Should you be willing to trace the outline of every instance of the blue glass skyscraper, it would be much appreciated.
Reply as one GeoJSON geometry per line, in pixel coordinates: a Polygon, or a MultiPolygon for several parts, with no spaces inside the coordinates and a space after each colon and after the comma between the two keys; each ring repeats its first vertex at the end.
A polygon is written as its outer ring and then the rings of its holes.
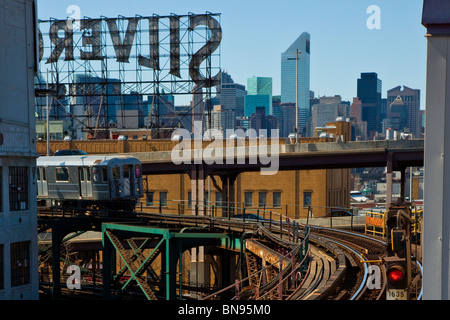
{"type": "Polygon", "coordinates": [[[362,120],[367,122],[367,133],[369,137],[373,137],[376,132],[381,132],[381,121],[382,123],[381,114],[382,92],[382,81],[378,77],[377,73],[370,72],[368,73],[361,73],[361,77],[357,81],[357,97],[361,100],[362,104],[362,120]]]}
{"type": "Polygon", "coordinates": [[[245,108],[244,110],[245,116],[250,116],[256,112],[256,107],[265,107],[265,115],[272,115],[272,77],[252,77],[247,80],[247,95],[245,98],[245,108]]]}
{"type": "Polygon", "coordinates": [[[310,116],[310,105],[309,101],[310,95],[310,33],[304,32],[296,39],[286,51],[281,54],[281,103],[296,103],[296,80],[297,72],[296,65],[297,49],[302,53],[299,55],[298,72],[298,100],[300,133],[305,134],[306,124],[310,116]]]}

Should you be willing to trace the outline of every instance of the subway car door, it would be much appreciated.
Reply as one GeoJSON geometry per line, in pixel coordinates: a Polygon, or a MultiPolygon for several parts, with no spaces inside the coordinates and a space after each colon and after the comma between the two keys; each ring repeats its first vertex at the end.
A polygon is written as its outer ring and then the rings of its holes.
{"type": "Polygon", "coordinates": [[[111,195],[112,198],[119,198],[121,195],[121,176],[120,167],[117,166],[112,168],[111,195]]]}
{"type": "Polygon", "coordinates": [[[48,196],[47,179],[46,168],[44,167],[38,167],[37,170],[37,183],[38,195],[41,196],[48,196]]]}
{"type": "Polygon", "coordinates": [[[80,196],[84,198],[91,198],[92,196],[92,185],[90,171],[89,167],[79,167],[80,190],[80,196]]]}
{"type": "Polygon", "coordinates": [[[124,165],[123,168],[124,188],[124,196],[127,197],[133,195],[132,190],[133,183],[132,174],[132,166],[130,165],[124,165]]]}

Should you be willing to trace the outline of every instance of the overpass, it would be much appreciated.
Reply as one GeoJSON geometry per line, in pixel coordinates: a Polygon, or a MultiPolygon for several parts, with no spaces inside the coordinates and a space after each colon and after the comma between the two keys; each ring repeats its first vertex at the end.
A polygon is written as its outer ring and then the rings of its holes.
{"type": "Polygon", "coordinates": [[[424,140],[382,140],[378,141],[362,141],[341,143],[337,142],[328,142],[272,145],[268,146],[238,146],[221,148],[213,145],[202,149],[190,149],[182,150],[178,153],[173,151],[140,152],[126,153],[139,159],[143,165],[143,174],[157,174],[190,173],[193,166],[203,165],[209,174],[217,174],[256,171],[266,168],[268,174],[270,166],[275,170],[301,170],[367,167],[386,167],[394,171],[401,171],[410,166],[418,167],[423,166],[424,154],[424,140]],[[174,164],[174,155],[178,160],[179,164],[174,164]],[[265,147],[268,150],[261,153],[261,147],[265,147]],[[274,165],[274,161],[278,161],[278,166],[274,165]]]}
{"type": "MultiPolygon", "coordinates": [[[[269,175],[284,170],[300,170],[323,169],[377,167],[387,167],[386,177],[388,190],[386,206],[390,205],[393,171],[400,171],[403,181],[405,177],[405,171],[407,167],[420,167],[424,165],[424,140],[395,140],[332,142],[328,139],[320,138],[309,139],[303,137],[300,144],[287,144],[284,140],[248,139],[204,141],[192,140],[182,142],[166,140],[129,140],[125,141],[109,140],[73,141],[52,141],[50,147],[53,152],[57,149],[81,149],[91,154],[126,154],[138,158],[142,163],[143,175],[172,174],[188,174],[191,180],[192,198],[193,203],[204,203],[205,179],[210,175],[216,175],[220,177],[223,186],[222,197],[223,201],[234,202],[234,187],[237,176],[243,172],[259,171],[263,174],[269,175]]],[[[39,153],[45,153],[44,143],[40,142],[37,147],[39,153]]],[[[404,183],[402,183],[402,198],[404,199],[404,183]]]]}
{"type": "Polygon", "coordinates": [[[176,147],[171,151],[148,152],[126,153],[139,159],[142,163],[143,173],[147,175],[162,174],[188,174],[191,180],[192,195],[191,201],[195,204],[200,204],[204,202],[205,180],[209,175],[218,175],[223,182],[222,199],[226,201],[235,202],[234,187],[237,176],[242,172],[259,171],[263,174],[274,174],[280,170],[299,170],[374,167],[387,167],[386,180],[387,184],[386,207],[390,206],[392,198],[393,171],[401,171],[401,199],[405,200],[405,172],[407,167],[420,167],[424,165],[424,140],[381,140],[380,141],[336,142],[317,142],[293,144],[251,145],[236,146],[240,142],[234,142],[231,147],[223,146],[221,142],[198,149],[191,149],[192,143],[188,143],[189,148],[176,147]]]}

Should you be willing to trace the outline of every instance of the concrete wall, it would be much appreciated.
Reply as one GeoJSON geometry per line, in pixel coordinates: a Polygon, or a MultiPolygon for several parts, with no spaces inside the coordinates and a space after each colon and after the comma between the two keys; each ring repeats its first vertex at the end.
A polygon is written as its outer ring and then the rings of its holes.
{"type": "Polygon", "coordinates": [[[35,46],[35,30],[33,20],[33,0],[0,0],[0,57],[1,64],[0,85],[0,194],[1,198],[0,207],[0,245],[3,249],[3,255],[0,260],[3,264],[3,288],[0,288],[0,300],[23,299],[38,299],[38,284],[37,212],[35,197],[36,193],[35,177],[36,157],[34,103],[35,46]],[[23,203],[28,202],[28,208],[23,210],[11,211],[10,204],[11,199],[10,194],[14,191],[22,191],[27,184],[23,183],[12,184],[10,178],[10,167],[25,167],[28,178],[28,198],[19,200],[23,203]],[[30,266],[29,281],[12,287],[11,276],[11,268],[17,263],[30,266]],[[16,258],[12,261],[14,254],[11,250],[12,245],[21,242],[29,242],[29,254],[21,258],[16,258]]]}

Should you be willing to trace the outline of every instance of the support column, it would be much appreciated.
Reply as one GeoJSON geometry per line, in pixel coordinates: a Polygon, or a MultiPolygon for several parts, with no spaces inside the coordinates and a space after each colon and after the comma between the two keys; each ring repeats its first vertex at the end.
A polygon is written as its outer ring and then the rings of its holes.
{"type": "Polygon", "coordinates": [[[112,271],[113,247],[111,243],[107,237],[103,236],[103,245],[102,260],[103,258],[102,265],[103,288],[103,300],[111,300],[111,281],[112,271]]]}
{"type": "Polygon", "coordinates": [[[197,165],[193,164],[191,170],[190,174],[191,184],[191,201],[192,215],[205,215],[205,201],[204,203],[205,195],[205,182],[206,172],[205,168],[203,164],[197,165]]]}
{"type": "Polygon", "coordinates": [[[450,245],[450,153],[450,93],[450,29],[450,3],[446,0],[424,0],[422,23],[427,29],[427,59],[426,116],[425,153],[424,161],[425,165],[424,209],[423,232],[423,298],[429,300],[448,300],[450,296],[449,277],[450,263],[449,259],[450,245]]]}
{"type": "Polygon", "coordinates": [[[165,272],[166,294],[166,300],[176,300],[177,298],[176,292],[177,288],[176,284],[177,280],[177,265],[178,259],[182,266],[182,258],[180,261],[179,259],[181,256],[180,252],[181,248],[181,240],[173,238],[166,238],[165,259],[165,272]]]}
{"type": "Polygon", "coordinates": [[[229,214],[231,217],[235,215],[236,206],[235,191],[235,187],[236,179],[238,174],[231,174],[229,177],[228,182],[228,186],[229,192],[228,190],[229,201],[230,207],[229,205],[230,210],[229,214]]]}
{"type": "Polygon", "coordinates": [[[198,173],[197,180],[197,186],[198,194],[197,192],[198,215],[205,215],[205,193],[205,170],[203,165],[199,165],[197,168],[198,173]]]}
{"type": "MultiPolygon", "coordinates": [[[[191,204],[193,212],[193,215],[205,215],[205,204],[204,200],[205,190],[205,181],[206,171],[203,164],[196,165],[194,164],[191,171],[191,204]]],[[[191,283],[194,283],[201,286],[205,284],[205,267],[204,246],[199,247],[191,249],[191,274],[190,279],[191,283]]]]}
{"type": "Polygon", "coordinates": [[[406,176],[406,169],[407,168],[403,167],[401,169],[401,192],[400,201],[403,202],[405,201],[406,197],[405,198],[406,176]]]}
{"type": "Polygon", "coordinates": [[[228,188],[228,176],[224,175],[221,175],[220,178],[221,178],[222,186],[222,217],[228,217],[228,201],[229,197],[228,188]]]}
{"type": "Polygon", "coordinates": [[[222,201],[226,207],[222,212],[223,217],[233,216],[235,213],[236,202],[235,197],[235,187],[237,176],[238,178],[238,173],[233,173],[229,174],[223,175],[220,176],[222,183],[222,201]]]}
{"type": "Polygon", "coordinates": [[[197,187],[197,174],[198,174],[197,170],[197,166],[194,164],[192,167],[190,174],[191,184],[191,201],[190,206],[191,204],[192,215],[196,215],[197,213],[197,197],[198,199],[197,192],[198,192],[197,187]]]}
{"type": "Polygon", "coordinates": [[[60,279],[61,277],[60,258],[61,242],[64,236],[58,230],[58,228],[53,228],[52,233],[52,277],[53,281],[52,286],[52,298],[57,300],[60,296],[61,292],[61,284],[60,279]]]}
{"type": "Polygon", "coordinates": [[[392,170],[393,164],[393,157],[392,153],[388,153],[387,158],[386,182],[386,202],[385,207],[386,205],[386,210],[389,210],[390,207],[392,202],[392,186],[393,174],[392,170]]]}

